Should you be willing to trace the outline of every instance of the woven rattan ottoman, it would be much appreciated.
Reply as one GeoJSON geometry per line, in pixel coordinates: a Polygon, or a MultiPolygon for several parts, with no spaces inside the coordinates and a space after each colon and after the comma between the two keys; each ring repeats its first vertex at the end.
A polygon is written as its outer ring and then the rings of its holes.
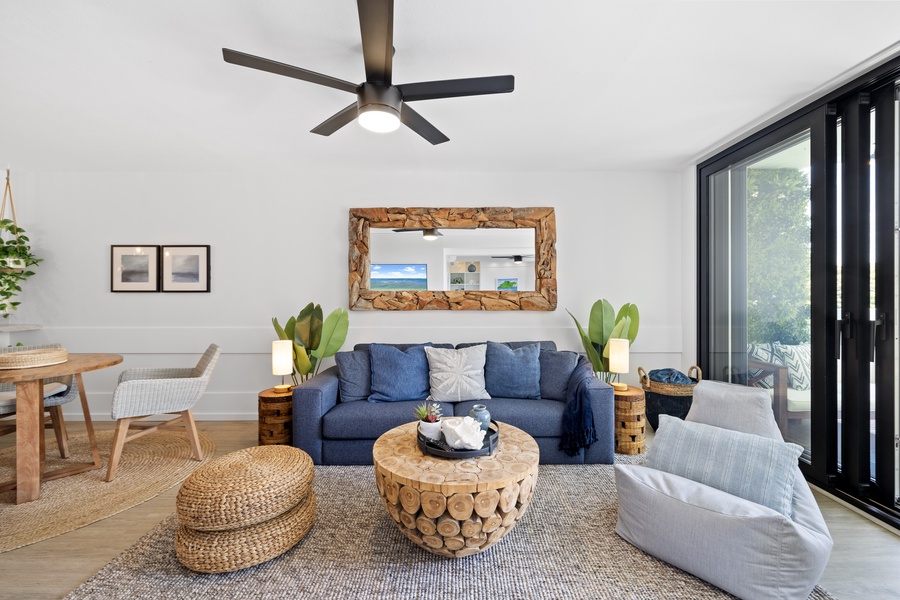
{"type": "Polygon", "coordinates": [[[205,573],[220,573],[240,570],[275,558],[293,547],[307,534],[315,519],[316,501],[312,485],[314,473],[312,460],[305,452],[289,446],[271,445],[254,447],[233,452],[212,461],[193,472],[183,484],[176,497],[176,511],[180,524],[176,534],[175,547],[178,560],[190,570],[205,573]]]}

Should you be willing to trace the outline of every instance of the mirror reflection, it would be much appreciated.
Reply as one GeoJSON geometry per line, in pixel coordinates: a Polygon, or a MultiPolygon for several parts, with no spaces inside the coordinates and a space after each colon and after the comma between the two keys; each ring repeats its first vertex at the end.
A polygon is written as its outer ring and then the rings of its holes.
{"type": "Polygon", "coordinates": [[[509,229],[408,229],[400,230],[372,228],[370,232],[370,289],[374,291],[387,291],[400,290],[535,291],[535,230],[531,228],[509,229]]]}

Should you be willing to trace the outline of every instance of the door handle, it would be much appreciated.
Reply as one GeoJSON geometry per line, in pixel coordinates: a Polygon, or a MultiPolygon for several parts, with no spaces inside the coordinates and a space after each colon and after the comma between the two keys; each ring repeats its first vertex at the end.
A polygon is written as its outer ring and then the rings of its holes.
{"type": "Polygon", "coordinates": [[[834,332],[835,346],[835,360],[841,360],[842,343],[842,338],[850,339],[853,337],[852,333],[852,313],[848,311],[849,312],[844,313],[843,318],[835,320],[835,328],[834,332]]]}
{"type": "Polygon", "coordinates": [[[870,337],[869,362],[874,362],[875,358],[876,342],[876,333],[878,330],[879,334],[878,339],[882,341],[886,340],[886,329],[885,325],[886,317],[885,313],[879,313],[877,317],[874,321],[870,321],[870,337]]]}

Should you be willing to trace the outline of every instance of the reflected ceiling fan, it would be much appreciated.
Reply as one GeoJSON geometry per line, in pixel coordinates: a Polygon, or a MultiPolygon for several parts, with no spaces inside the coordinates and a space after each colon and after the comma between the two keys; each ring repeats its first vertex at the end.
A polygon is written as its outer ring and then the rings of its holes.
{"type": "Polygon", "coordinates": [[[515,255],[495,256],[491,256],[491,258],[498,259],[511,259],[514,264],[523,264],[524,260],[529,258],[533,259],[535,255],[531,254],[532,255],[515,255]]]}
{"type": "Polygon", "coordinates": [[[407,104],[412,101],[513,92],[514,88],[514,77],[509,75],[410,83],[398,85],[392,84],[393,32],[393,0],[357,0],[366,76],[364,83],[357,84],[297,67],[229,49],[223,47],[223,55],[226,62],[326,86],[355,94],[357,100],[313,129],[312,133],[328,136],[356,118],[365,129],[380,132],[396,131],[401,122],[434,145],[450,140],[445,135],[407,104]]]}

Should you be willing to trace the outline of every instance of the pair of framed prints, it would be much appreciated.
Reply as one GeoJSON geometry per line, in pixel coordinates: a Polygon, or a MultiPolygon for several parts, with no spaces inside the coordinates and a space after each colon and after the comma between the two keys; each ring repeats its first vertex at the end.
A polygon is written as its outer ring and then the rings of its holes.
{"type": "Polygon", "coordinates": [[[111,245],[111,292],[210,292],[210,245],[111,245]]]}

